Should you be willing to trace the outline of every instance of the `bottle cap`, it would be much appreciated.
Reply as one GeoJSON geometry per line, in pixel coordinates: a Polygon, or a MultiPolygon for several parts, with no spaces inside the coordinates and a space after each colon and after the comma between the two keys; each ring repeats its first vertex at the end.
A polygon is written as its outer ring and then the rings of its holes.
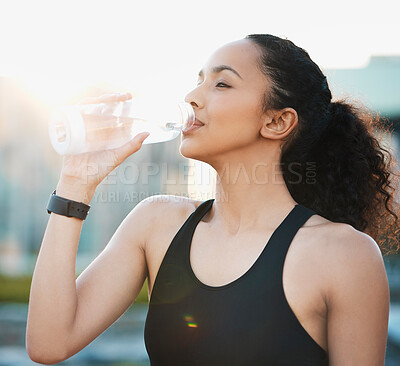
{"type": "Polygon", "coordinates": [[[61,155],[70,154],[77,154],[82,152],[85,146],[86,133],[83,119],[79,111],[79,108],[75,106],[68,106],[64,107],[61,107],[54,111],[51,118],[49,126],[49,134],[51,143],[56,152],[61,155]]]}

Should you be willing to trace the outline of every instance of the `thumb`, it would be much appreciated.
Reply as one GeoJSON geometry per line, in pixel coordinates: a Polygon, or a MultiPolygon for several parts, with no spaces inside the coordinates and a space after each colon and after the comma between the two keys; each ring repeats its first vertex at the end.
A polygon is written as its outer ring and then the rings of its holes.
{"type": "Polygon", "coordinates": [[[144,141],[150,134],[150,132],[146,132],[148,131],[144,132],[143,132],[135,136],[131,141],[137,140],[140,144],[141,145],[144,141]]]}
{"type": "Polygon", "coordinates": [[[150,134],[149,132],[142,132],[126,143],[120,147],[114,150],[118,156],[118,160],[122,162],[123,161],[128,157],[140,149],[144,141],[150,134]]]}

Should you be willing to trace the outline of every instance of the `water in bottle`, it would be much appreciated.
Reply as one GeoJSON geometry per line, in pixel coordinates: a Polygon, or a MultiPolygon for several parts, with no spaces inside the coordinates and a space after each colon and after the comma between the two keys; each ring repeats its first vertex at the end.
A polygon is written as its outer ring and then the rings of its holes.
{"type": "Polygon", "coordinates": [[[110,103],[86,104],[60,107],[53,112],[49,126],[49,134],[53,148],[61,155],[68,155],[116,148],[126,143],[139,133],[147,131],[151,134],[144,140],[144,144],[163,142],[173,139],[180,134],[181,130],[193,124],[195,120],[194,112],[192,106],[187,102],[175,103],[155,102],[143,99],[130,100],[110,103]]]}

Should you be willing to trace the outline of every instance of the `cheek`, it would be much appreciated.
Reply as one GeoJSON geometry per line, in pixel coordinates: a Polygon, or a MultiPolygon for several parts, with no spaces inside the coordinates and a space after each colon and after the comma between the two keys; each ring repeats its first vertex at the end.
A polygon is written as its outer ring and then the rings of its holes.
{"type": "Polygon", "coordinates": [[[240,150],[242,154],[244,148],[248,147],[255,143],[259,134],[258,130],[254,127],[254,121],[241,119],[237,116],[229,116],[225,115],[224,120],[220,119],[216,122],[210,121],[209,124],[195,131],[189,136],[181,137],[181,142],[179,150],[181,154],[185,157],[207,162],[215,160],[219,156],[240,150]]]}
{"type": "Polygon", "coordinates": [[[223,138],[223,140],[237,139],[241,140],[245,139],[247,140],[255,135],[258,135],[258,111],[253,99],[248,100],[239,100],[214,106],[208,110],[209,121],[208,126],[211,139],[212,138],[223,138]]]}
{"type": "Polygon", "coordinates": [[[189,136],[181,137],[180,153],[187,158],[191,158],[207,162],[209,160],[218,155],[244,148],[255,142],[259,135],[259,117],[258,110],[259,106],[254,102],[254,98],[249,97],[236,100],[231,99],[227,100],[215,100],[207,105],[206,125],[189,136]]]}

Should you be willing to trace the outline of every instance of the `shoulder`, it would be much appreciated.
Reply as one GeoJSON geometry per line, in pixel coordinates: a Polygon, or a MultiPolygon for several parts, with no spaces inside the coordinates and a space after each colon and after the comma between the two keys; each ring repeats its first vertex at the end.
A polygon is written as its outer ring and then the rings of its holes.
{"type": "Polygon", "coordinates": [[[143,234],[145,237],[145,245],[152,240],[152,237],[159,233],[164,232],[169,229],[174,228],[181,225],[198,206],[202,201],[196,201],[184,196],[168,195],[153,195],[139,202],[134,208],[129,215],[138,217],[139,223],[142,227],[143,234]]]}
{"type": "Polygon", "coordinates": [[[321,260],[325,282],[326,298],[328,306],[347,299],[351,302],[349,295],[353,298],[362,298],[361,293],[366,296],[366,289],[368,286],[372,296],[386,295],[388,288],[386,272],[380,248],[376,242],[372,237],[348,224],[340,223],[330,222],[320,226],[318,239],[319,243],[315,242],[315,249],[318,245],[318,253],[321,260]]]}
{"type": "Polygon", "coordinates": [[[323,289],[325,301],[328,303],[335,295],[339,291],[343,289],[344,283],[349,283],[349,281],[359,281],[359,285],[379,276],[381,285],[385,286],[386,273],[380,248],[376,242],[372,237],[348,224],[333,222],[318,215],[312,215],[299,232],[300,240],[302,244],[296,251],[297,257],[304,263],[315,269],[318,273],[318,280],[321,284],[321,289],[323,289]]]}
{"type": "Polygon", "coordinates": [[[148,197],[137,204],[132,211],[140,211],[141,215],[144,215],[148,220],[155,219],[162,217],[169,216],[171,219],[175,217],[185,216],[189,212],[193,212],[198,205],[198,201],[193,200],[184,196],[170,195],[154,195],[148,197]]]}
{"type": "Polygon", "coordinates": [[[333,258],[337,260],[342,257],[347,258],[357,254],[357,256],[361,257],[365,256],[369,258],[373,258],[379,262],[382,258],[381,250],[376,242],[372,237],[365,233],[356,229],[350,224],[331,221],[319,215],[313,215],[303,227],[307,236],[312,236],[317,240],[313,240],[314,244],[319,247],[315,250],[320,250],[325,253],[327,257],[333,258]]]}
{"type": "Polygon", "coordinates": [[[383,265],[383,260],[380,248],[374,239],[367,234],[354,228],[351,224],[332,222],[318,215],[314,215],[314,221],[310,221],[310,225],[304,227],[308,231],[308,236],[313,236],[313,249],[317,250],[324,260],[323,264],[332,273],[345,270],[350,271],[364,270],[366,264],[370,265],[379,266],[383,265]]]}
{"type": "Polygon", "coordinates": [[[351,268],[357,269],[357,266],[362,266],[366,264],[366,261],[379,263],[383,263],[383,260],[380,248],[376,242],[372,237],[365,233],[356,229],[349,224],[332,222],[325,226],[326,239],[325,246],[326,254],[332,258],[332,262],[339,266],[342,264],[352,264],[351,268]]]}

